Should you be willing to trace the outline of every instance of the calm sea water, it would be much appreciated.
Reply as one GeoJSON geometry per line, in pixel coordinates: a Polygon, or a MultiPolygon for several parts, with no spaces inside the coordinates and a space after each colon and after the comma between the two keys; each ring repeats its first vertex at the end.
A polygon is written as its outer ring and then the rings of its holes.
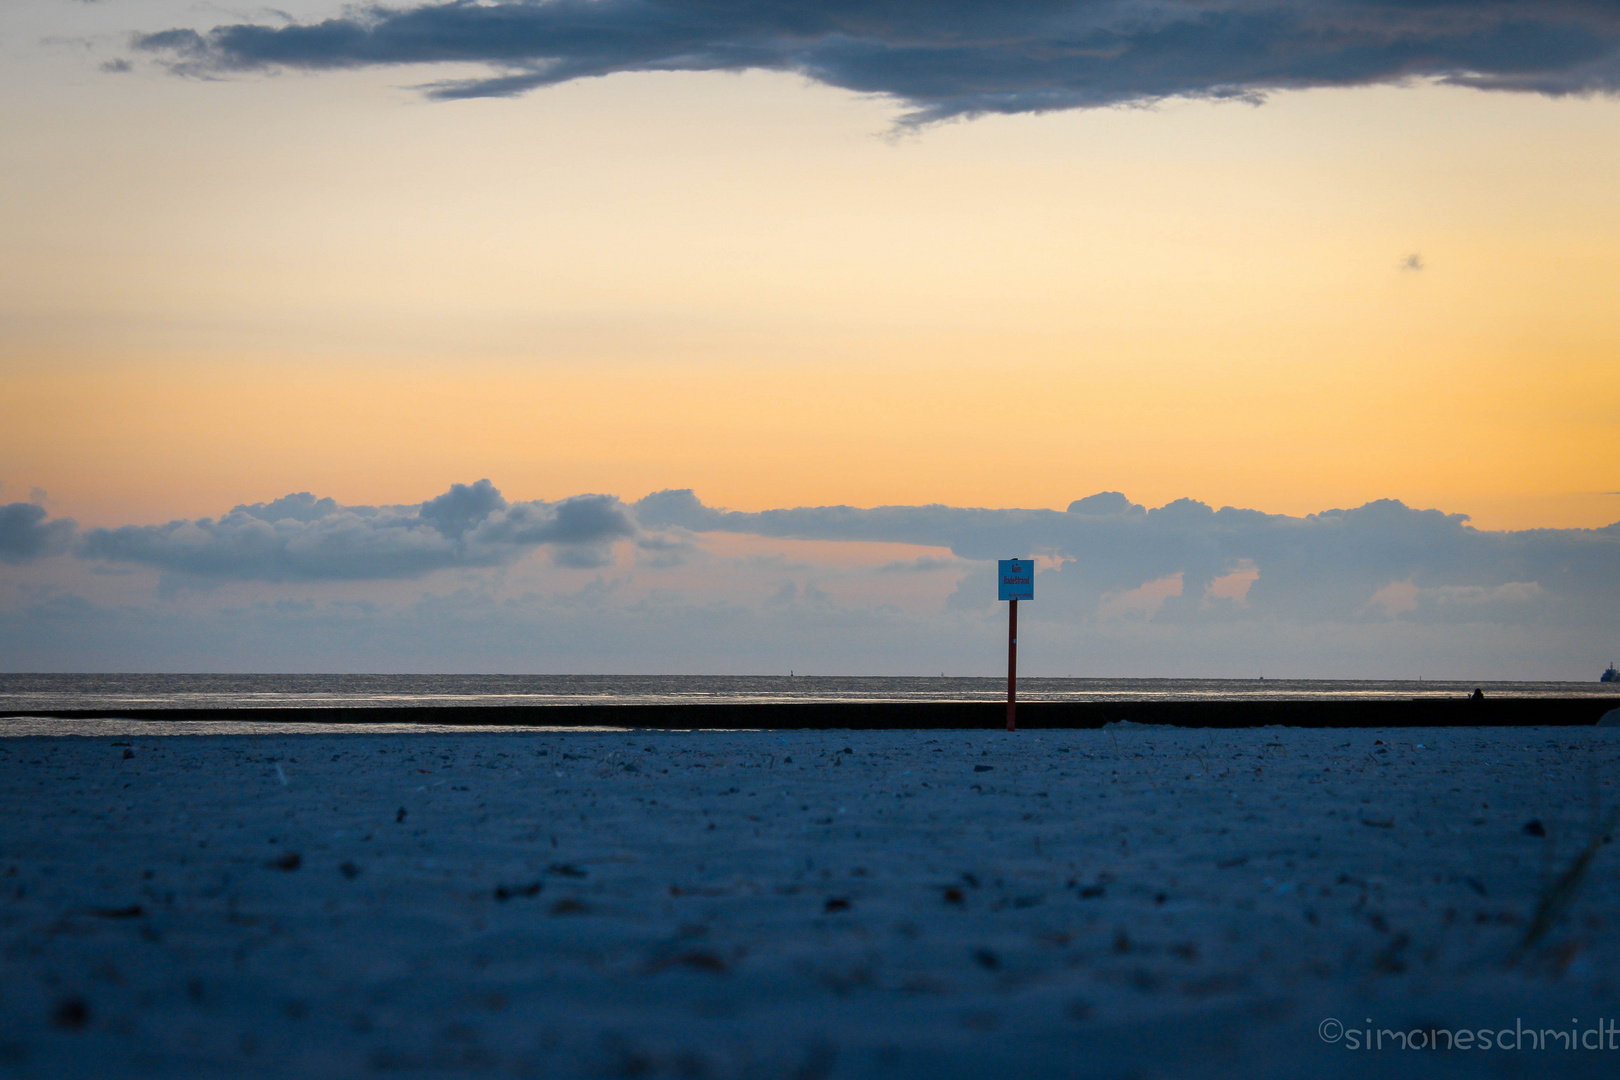
{"type": "MultiPolygon", "coordinates": [[[[1004,699],[1004,678],[781,676],[366,675],[0,674],[0,714],[62,709],[151,708],[282,708],[380,706],[400,707],[724,702],[839,701],[963,701],[1004,699]]],[[[1467,696],[1478,686],[1490,697],[1613,697],[1620,705],[1620,685],[1594,682],[1448,682],[1414,681],[1022,678],[1018,683],[1019,699],[1077,701],[1196,699],[1255,700],[1358,700],[1467,696]]]]}

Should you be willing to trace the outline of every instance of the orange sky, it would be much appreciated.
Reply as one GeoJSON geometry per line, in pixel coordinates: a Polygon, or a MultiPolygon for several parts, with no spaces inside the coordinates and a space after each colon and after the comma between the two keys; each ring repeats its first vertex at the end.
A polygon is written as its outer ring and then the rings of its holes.
{"type": "Polygon", "coordinates": [[[820,503],[1055,506],[1109,488],[1152,506],[1181,496],[1295,514],[1387,497],[1472,515],[1481,527],[1597,526],[1620,520],[1620,202],[1620,103],[1497,96],[1438,87],[1285,93],[1263,106],[1198,104],[977,120],[885,138],[893,107],[784,76],[629,76],[564,86],[520,99],[426,104],[386,73],[208,84],[137,75],[115,96],[88,80],[24,102],[8,93],[0,187],[1,502],[48,488],[53,512],[103,524],[201,515],[303,489],[351,503],[412,502],[487,475],[512,499],[693,487],[707,503],[745,509],[820,503]]]}

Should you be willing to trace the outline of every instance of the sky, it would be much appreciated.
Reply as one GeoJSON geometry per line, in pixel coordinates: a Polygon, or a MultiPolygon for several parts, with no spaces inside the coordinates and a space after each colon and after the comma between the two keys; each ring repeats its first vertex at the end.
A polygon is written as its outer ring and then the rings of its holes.
{"type": "Polygon", "coordinates": [[[348,5],[322,0],[258,7],[170,0],[11,0],[0,12],[0,661],[5,670],[797,671],[992,674],[1001,662],[990,559],[1026,554],[1042,560],[1024,663],[1033,674],[1591,678],[1620,642],[1620,200],[1620,7],[1604,1],[1290,0],[800,3],[626,0],[348,5]]]}

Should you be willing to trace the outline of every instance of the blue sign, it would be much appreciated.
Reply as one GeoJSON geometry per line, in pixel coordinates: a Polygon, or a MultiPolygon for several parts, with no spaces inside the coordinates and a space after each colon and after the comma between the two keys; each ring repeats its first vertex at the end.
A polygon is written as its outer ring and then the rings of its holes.
{"type": "Polygon", "coordinates": [[[1033,600],[1033,591],[1034,563],[1028,559],[999,560],[998,567],[998,600],[1033,600]]]}

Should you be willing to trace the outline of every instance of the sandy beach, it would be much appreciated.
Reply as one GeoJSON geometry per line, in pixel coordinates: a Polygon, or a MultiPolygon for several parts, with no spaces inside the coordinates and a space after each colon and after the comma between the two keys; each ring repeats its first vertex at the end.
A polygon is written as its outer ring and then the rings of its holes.
{"type": "Polygon", "coordinates": [[[474,1075],[567,1077],[1614,1076],[1619,1060],[1620,984],[1620,853],[1593,834],[1620,799],[1620,731],[1571,728],[1205,731],[1118,725],[1095,731],[635,732],[290,728],[243,735],[129,723],[15,722],[0,743],[0,1073],[16,1077],[474,1075]],[[1466,1029],[1467,1047],[1402,1050],[1398,1042],[1454,1041],[1466,1029]]]}

